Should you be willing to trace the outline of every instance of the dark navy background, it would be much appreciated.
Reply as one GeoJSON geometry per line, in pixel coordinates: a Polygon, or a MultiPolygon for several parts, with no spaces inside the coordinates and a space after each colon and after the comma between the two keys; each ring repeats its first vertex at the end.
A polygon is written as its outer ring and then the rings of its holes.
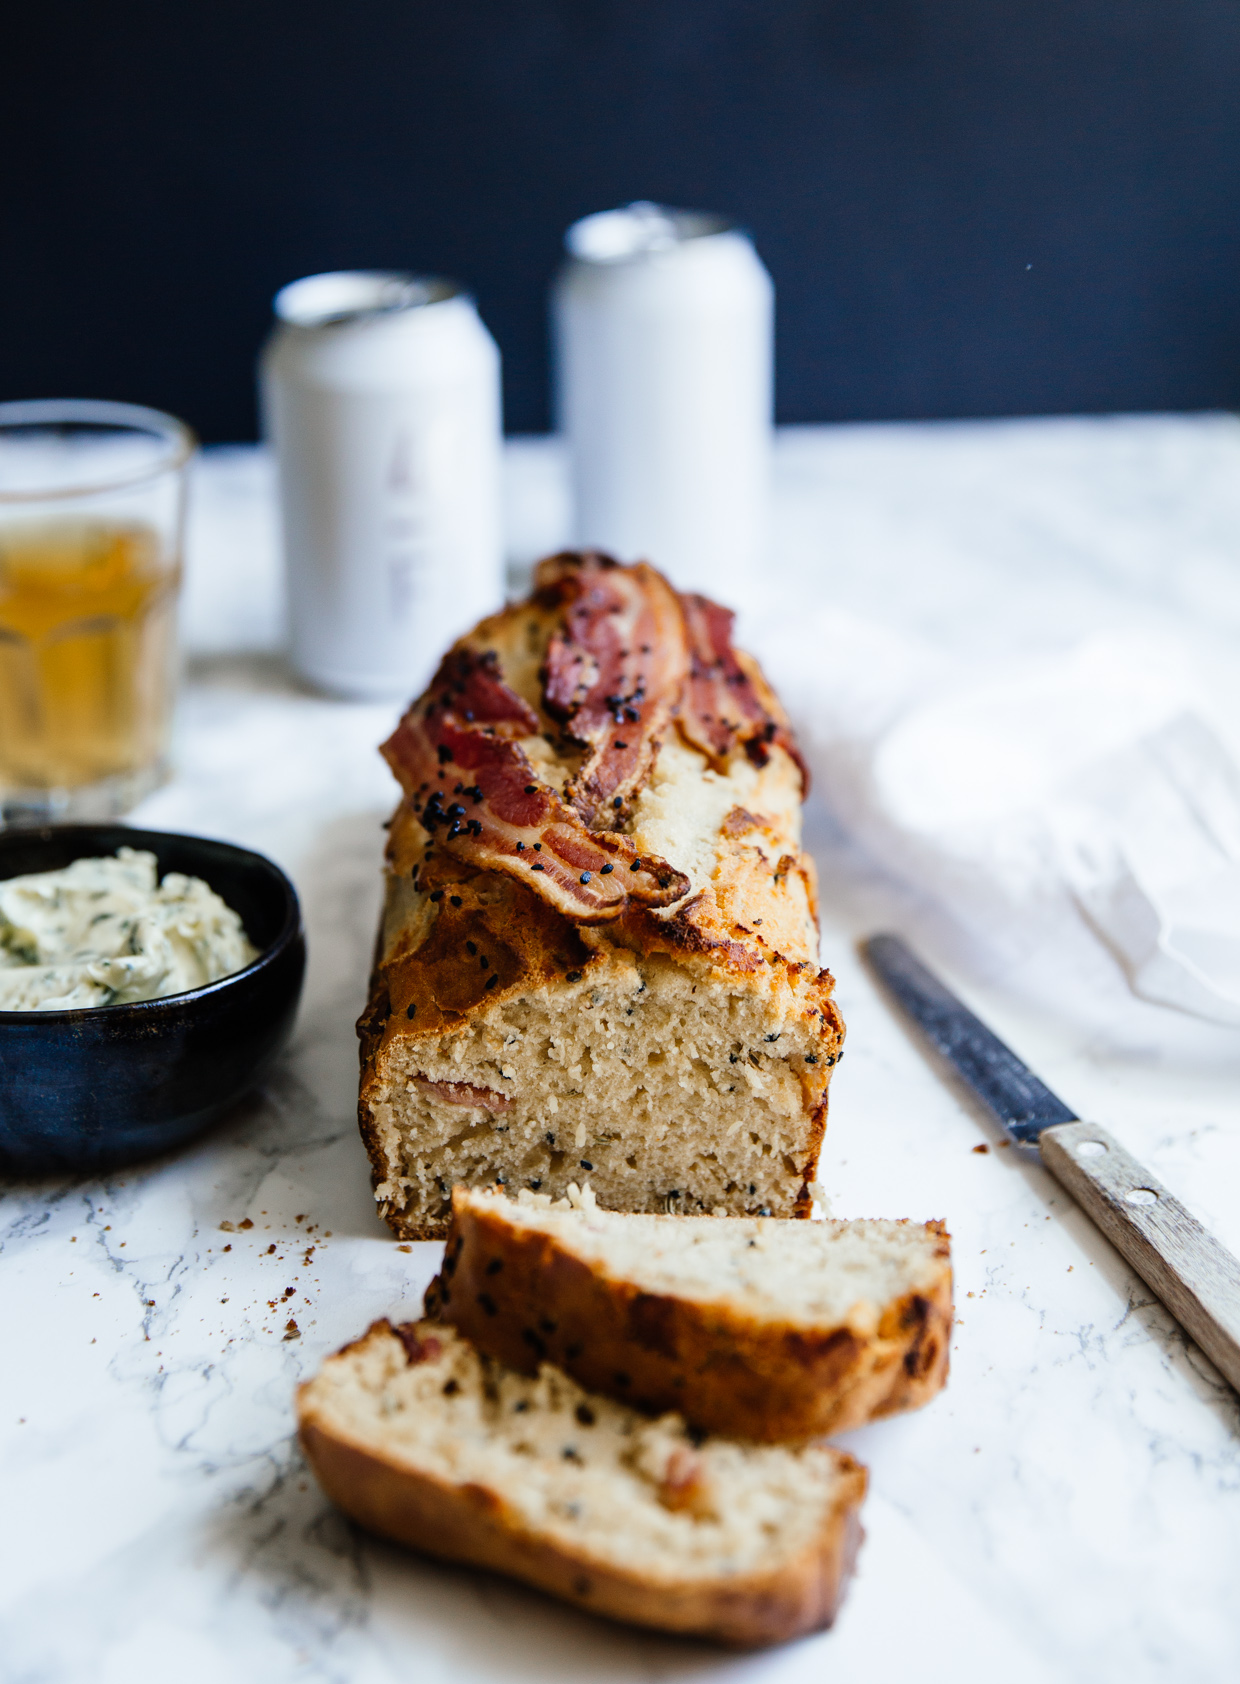
{"type": "Polygon", "coordinates": [[[640,196],[729,212],[750,228],[778,287],[779,416],[790,421],[1240,405],[1240,4],[1235,0],[446,0],[25,0],[6,9],[0,113],[0,396],[93,395],[151,402],[183,414],[210,439],[253,433],[252,365],[276,287],[299,274],[336,266],[392,266],[448,272],[469,284],[504,354],[508,427],[534,430],[548,424],[545,297],[564,225],[581,213],[640,196]]]}

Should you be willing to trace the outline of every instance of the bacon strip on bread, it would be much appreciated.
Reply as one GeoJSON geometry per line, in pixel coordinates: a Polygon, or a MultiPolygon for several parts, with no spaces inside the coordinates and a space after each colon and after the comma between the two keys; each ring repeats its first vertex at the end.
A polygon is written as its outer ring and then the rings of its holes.
{"type": "Polygon", "coordinates": [[[741,660],[732,642],[733,612],[701,595],[680,595],[688,648],[688,671],[676,712],[677,725],[688,742],[707,756],[715,770],[724,771],[730,755],[739,745],[759,767],[768,763],[770,744],[777,743],[792,757],[801,772],[803,793],[808,793],[808,773],[785,717],[755,663],[741,660]]]}
{"type": "Polygon", "coordinates": [[[503,682],[495,653],[459,648],[447,655],[425,696],[408,711],[382,749],[424,829],[453,855],[480,868],[505,871],[527,884],[552,906],[581,923],[595,923],[617,918],[631,898],[647,906],[665,906],[685,896],[690,880],[658,858],[640,857],[630,838],[613,831],[591,832],[578,811],[538,777],[519,740],[536,732],[540,723],[529,706],[503,682]]]}
{"type": "Polygon", "coordinates": [[[587,551],[561,554],[541,563],[534,584],[544,600],[554,592],[566,607],[563,626],[549,641],[543,672],[545,706],[572,739],[588,748],[587,758],[566,786],[566,796],[591,828],[619,826],[628,814],[631,802],[648,777],[688,671],[685,625],[678,596],[662,576],[644,562],[624,568],[610,557],[587,551]]]}

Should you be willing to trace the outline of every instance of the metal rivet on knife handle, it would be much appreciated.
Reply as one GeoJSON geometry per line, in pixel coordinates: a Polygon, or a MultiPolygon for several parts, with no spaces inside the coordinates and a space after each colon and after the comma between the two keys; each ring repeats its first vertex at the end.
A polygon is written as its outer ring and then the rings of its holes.
{"type": "Polygon", "coordinates": [[[934,975],[897,935],[881,934],[861,943],[861,949],[889,990],[1016,1143],[1039,1147],[1045,1166],[1076,1200],[1230,1382],[1240,1392],[1240,1263],[1104,1129],[1079,1121],[1074,1113],[934,975]]]}
{"type": "Polygon", "coordinates": [[[1240,1263],[1161,1184],[1110,1135],[1094,1125],[1077,1121],[1043,1129],[1038,1142],[1044,1164],[1072,1195],[1234,1387],[1240,1392],[1240,1263]]]}

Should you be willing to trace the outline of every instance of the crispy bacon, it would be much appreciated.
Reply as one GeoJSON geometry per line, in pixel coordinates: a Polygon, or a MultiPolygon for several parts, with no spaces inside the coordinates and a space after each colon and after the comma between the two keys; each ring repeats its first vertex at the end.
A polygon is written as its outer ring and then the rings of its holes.
{"type": "Polygon", "coordinates": [[[677,1512],[686,1510],[704,1518],[713,1512],[713,1493],[705,1461],[686,1446],[677,1446],[670,1454],[663,1477],[658,1488],[658,1499],[666,1509],[677,1512]]]}
{"type": "Polygon", "coordinates": [[[705,754],[720,771],[736,746],[742,746],[750,759],[759,766],[767,764],[771,744],[777,744],[787,751],[800,768],[804,792],[808,793],[808,771],[788,726],[763,680],[743,667],[730,638],[735,615],[702,595],[685,594],[680,597],[688,641],[689,670],[677,711],[677,723],[686,739],[705,754]]]}
{"type": "Polygon", "coordinates": [[[464,724],[503,727],[505,735],[528,736],[539,731],[538,715],[503,681],[496,654],[490,650],[482,652],[462,648],[450,651],[444,658],[430,688],[432,704],[453,711],[464,724]]]}
{"type": "Polygon", "coordinates": [[[435,1361],[442,1353],[442,1341],[432,1336],[421,1338],[418,1331],[418,1324],[410,1322],[394,1326],[388,1324],[391,1329],[404,1348],[408,1366],[415,1366],[427,1361],[435,1361]]]}
{"type": "Polygon", "coordinates": [[[486,1109],[494,1114],[509,1109],[513,1102],[511,1096],[499,1091],[462,1082],[436,1081],[418,1072],[412,1079],[418,1090],[433,1099],[446,1104],[477,1109],[486,1109]]]}
{"type": "Polygon", "coordinates": [[[582,923],[602,922],[619,916],[630,897],[649,906],[668,906],[688,892],[688,878],[659,859],[639,856],[630,838],[613,832],[591,833],[574,807],[540,779],[517,738],[533,734],[539,723],[529,707],[504,684],[495,655],[460,648],[446,658],[425,696],[403,718],[381,751],[404,788],[423,827],[455,856],[485,869],[503,870],[525,882],[558,910],[582,923]]]}
{"type": "Polygon", "coordinates": [[[627,568],[596,552],[568,552],[540,564],[535,586],[545,594],[555,589],[567,604],[564,628],[550,639],[543,672],[545,705],[573,739],[589,748],[587,758],[564,792],[589,827],[618,826],[649,774],[688,668],[683,619],[675,593],[662,576],[643,562],[627,568]]]}

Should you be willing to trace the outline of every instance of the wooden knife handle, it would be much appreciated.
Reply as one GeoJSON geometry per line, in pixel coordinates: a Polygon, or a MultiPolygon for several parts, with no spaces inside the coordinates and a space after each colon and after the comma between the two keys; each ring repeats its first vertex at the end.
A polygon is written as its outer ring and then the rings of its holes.
{"type": "Polygon", "coordinates": [[[1045,1166],[1072,1195],[1234,1387],[1240,1392],[1240,1263],[1201,1224],[1106,1131],[1086,1122],[1076,1121],[1044,1127],[1037,1139],[1045,1166]]]}

